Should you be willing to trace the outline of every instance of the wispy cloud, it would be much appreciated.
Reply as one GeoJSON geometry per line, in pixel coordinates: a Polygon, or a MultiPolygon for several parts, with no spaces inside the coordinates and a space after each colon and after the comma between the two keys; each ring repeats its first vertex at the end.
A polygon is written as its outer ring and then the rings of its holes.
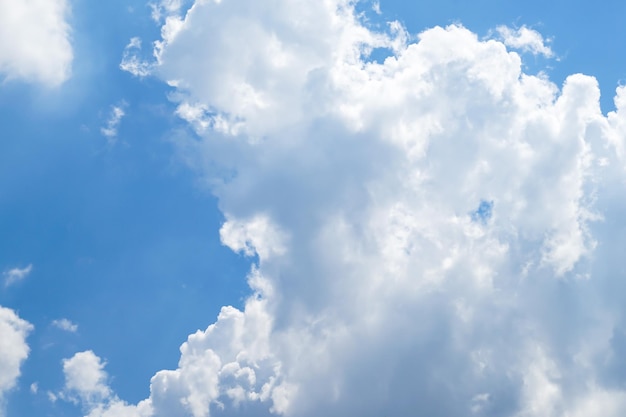
{"type": "Polygon", "coordinates": [[[127,104],[124,100],[117,105],[111,106],[109,117],[105,125],[100,130],[102,134],[108,139],[110,143],[114,143],[117,138],[119,126],[123,117],[126,115],[125,110],[127,104]]]}
{"type": "Polygon", "coordinates": [[[380,2],[377,0],[376,0],[372,2],[372,9],[375,13],[379,15],[382,14],[381,8],[380,6],[380,2]]]}
{"type": "Polygon", "coordinates": [[[506,46],[526,52],[530,52],[534,55],[542,55],[548,58],[553,57],[554,54],[552,50],[547,44],[549,39],[546,41],[540,33],[525,26],[515,29],[505,26],[497,26],[496,31],[500,36],[502,41],[506,46]]]}
{"type": "Polygon", "coordinates": [[[25,279],[31,272],[33,268],[32,264],[30,264],[24,268],[14,268],[3,272],[4,282],[6,287],[7,287],[25,279]]]}
{"type": "Polygon", "coordinates": [[[120,64],[120,69],[138,77],[144,77],[150,75],[152,70],[153,65],[149,62],[143,60],[138,56],[141,51],[142,45],[141,39],[137,37],[132,37],[125,48],[123,54],[122,60],[120,64]]]}

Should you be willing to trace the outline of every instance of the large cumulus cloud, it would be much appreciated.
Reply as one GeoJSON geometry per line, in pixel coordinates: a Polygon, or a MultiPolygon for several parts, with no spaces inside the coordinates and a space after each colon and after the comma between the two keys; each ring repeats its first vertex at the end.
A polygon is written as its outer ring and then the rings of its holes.
{"type": "Polygon", "coordinates": [[[70,28],[68,23],[69,5],[68,0],[2,0],[0,4],[0,67],[0,75],[2,79],[17,79],[40,83],[47,86],[57,86],[67,80],[70,75],[73,52],[70,40],[70,28]]]}
{"type": "MultiPolygon", "coordinates": [[[[225,306],[214,324],[190,336],[182,346],[178,369],[158,372],[151,381],[151,396],[137,407],[114,398],[90,409],[91,415],[186,415],[378,416],[383,415],[476,416],[622,416],[626,410],[626,337],[622,256],[624,175],[626,88],[617,88],[615,111],[605,116],[600,112],[598,83],[591,77],[575,73],[559,88],[544,75],[524,74],[520,55],[496,40],[482,39],[461,26],[434,27],[413,38],[396,22],[383,34],[367,28],[349,0],[197,1],[183,17],[174,9],[166,19],[150,71],[176,89],[171,96],[195,133],[178,141],[180,155],[209,183],[227,219],[221,231],[222,241],[234,250],[259,257],[248,278],[252,293],[242,311],[225,306]],[[387,48],[392,55],[381,64],[367,59],[372,48],[387,48]]],[[[507,43],[523,51],[549,51],[535,31],[507,43]]]]}
{"type": "Polygon", "coordinates": [[[0,416],[4,416],[5,398],[8,392],[14,388],[21,373],[20,369],[22,364],[27,357],[30,350],[26,338],[33,328],[31,324],[20,318],[13,310],[0,306],[0,416]]]}

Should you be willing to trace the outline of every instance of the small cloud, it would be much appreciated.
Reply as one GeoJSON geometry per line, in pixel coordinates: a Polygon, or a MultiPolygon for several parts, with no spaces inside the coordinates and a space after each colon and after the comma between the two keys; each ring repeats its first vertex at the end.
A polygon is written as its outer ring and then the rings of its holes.
{"type": "Polygon", "coordinates": [[[152,64],[139,58],[138,54],[141,51],[142,45],[141,39],[137,37],[132,37],[123,52],[122,60],[119,66],[121,70],[131,73],[133,75],[141,78],[150,75],[152,72],[152,64]]]}
{"type": "Polygon", "coordinates": [[[122,101],[119,105],[115,105],[111,107],[110,115],[105,125],[100,130],[103,135],[108,139],[110,143],[114,143],[117,137],[119,127],[121,120],[126,114],[124,110],[126,106],[126,102],[122,101]]]}
{"type": "Polygon", "coordinates": [[[151,17],[157,24],[161,24],[168,16],[176,16],[180,14],[182,6],[183,6],[184,0],[161,0],[157,3],[149,3],[151,10],[151,17]]]}
{"type": "Polygon", "coordinates": [[[52,321],[52,325],[60,329],[68,332],[75,333],[78,329],[78,325],[65,318],[64,318],[52,321]]]}
{"type": "Polygon", "coordinates": [[[106,383],[108,376],[104,370],[105,362],[91,351],[78,352],[72,357],[62,361],[65,378],[65,384],[64,389],[58,396],[73,403],[79,400],[86,404],[96,404],[111,398],[111,391],[106,383]]]}
{"type": "Polygon", "coordinates": [[[496,31],[505,45],[511,48],[518,49],[524,52],[529,52],[535,55],[542,55],[548,58],[553,57],[554,54],[550,47],[545,44],[550,42],[550,40],[544,40],[543,36],[538,32],[525,26],[523,26],[518,29],[513,29],[506,26],[497,26],[496,31]]]}
{"type": "Polygon", "coordinates": [[[380,5],[380,1],[376,0],[372,2],[372,9],[377,15],[381,15],[382,13],[380,5]]]}
{"type": "Polygon", "coordinates": [[[30,392],[33,394],[37,394],[38,392],[38,384],[39,383],[35,382],[30,385],[30,392]]]}
{"type": "Polygon", "coordinates": [[[50,402],[54,403],[58,400],[58,396],[54,393],[50,391],[47,391],[47,395],[50,402]]]}
{"type": "Polygon", "coordinates": [[[472,414],[478,414],[484,411],[490,400],[490,394],[486,393],[476,395],[472,398],[471,405],[471,410],[472,414]]]}
{"type": "Polygon", "coordinates": [[[24,268],[13,268],[2,273],[5,279],[5,287],[7,287],[26,278],[31,272],[33,267],[32,264],[30,264],[24,268]]]}

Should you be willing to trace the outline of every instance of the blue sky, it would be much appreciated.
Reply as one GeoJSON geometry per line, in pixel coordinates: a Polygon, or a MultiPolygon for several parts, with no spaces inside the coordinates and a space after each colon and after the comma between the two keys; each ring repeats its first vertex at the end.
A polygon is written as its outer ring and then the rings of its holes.
{"type": "Polygon", "coordinates": [[[110,2],[97,4],[71,3],[75,58],[72,77],[54,91],[15,80],[4,83],[0,96],[3,131],[1,188],[2,270],[33,265],[32,273],[22,282],[1,290],[0,303],[17,311],[35,325],[36,331],[30,335],[31,355],[24,365],[19,388],[11,394],[7,415],[80,415],[80,409],[49,403],[43,391],[36,400],[27,387],[37,381],[43,390],[58,388],[63,381],[60,360],[79,350],[100,349],[118,371],[129,376],[115,380],[116,387],[133,401],[147,396],[149,379],[159,368],[176,365],[179,345],[189,333],[207,326],[207,318],[215,317],[223,304],[239,304],[247,292],[244,281],[248,262],[221,245],[217,231],[223,219],[211,194],[197,187],[197,181],[185,166],[175,161],[168,138],[179,124],[165,98],[166,88],[151,80],[139,81],[118,69],[122,50],[132,35],[158,33],[145,2],[110,2]],[[109,116],[110,108],[124,100],[128,103],[117,143],[111,147],[100,131],[109,116]],[[53,320],[67,317],[80,327],[73,335],[50,326],[53,320]],[[120,341],[121,337],[146,350],[139,356],[120,341]],[[130,6],[138,8],[136,13],[128,12],[130,6]]]}
{"type": "Polygon", "coordinates": [[[587,2],[440,1],[435,4],[395,1],[363,2],[345,9],[288,0],[201,2],[177,2],[53,0],[47,5],[1,0],[0,13],[25,7],[29,13],[0,18],[0,25],[18,30],[0,32],[0,265],[0,305],[33,326],[0,327],[7,342],[2,372],[20,371],[0,388],[1,416],[298,415],[467,415],[545,416],[622,415],[626,408],[623,338],[626,313],[616,295],[623,288],[619,252],[622,228],[624,109],[610,117],[616,88],[626,80],[626,58],[618,49],[626,31],[621,21],[626,5],[613,0],[600,6],[587,2]],[[145,76],[119,69],[126,49],[149,69],[145,76]],[[385,50],[390,59],[368,67],[364,45],[385,50]],[[602,95],[597,103],[592,78],[567,77],[578,72],[596,77],[602,95]],[[46,24],[57,37],[36,38],[37,26],[46,24]],[[520,37],[524,28],[550,53],[536,52],[537,44],[520,37]],[[134,37],[142,40],[142,48],[126,48],[134,37]],[[42,55],[32,63],[23,51],[42,55]]]}

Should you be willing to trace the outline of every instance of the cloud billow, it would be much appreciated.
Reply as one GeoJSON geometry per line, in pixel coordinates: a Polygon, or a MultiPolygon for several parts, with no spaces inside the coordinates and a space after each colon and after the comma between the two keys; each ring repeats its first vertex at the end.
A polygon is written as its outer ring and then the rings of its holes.
{"type": "MultiPolygon", "coordinates": [[[[625,310],[618,295],[624,293],[620,255],[623,199],[626,88],[617,88],[616,112],[601,114],[596,79],[575,73],[559,88],[542,75],[523,74],[521,57],[499,40],[481,40],[464,26],[435,27],[413,37],[395,22],[388,33],[371,32],[354,13],[352,2],[337,0],[315,2],[226,0],[195,3],[183,18],[175,13],[166,18],[152,73],[176,88],[177,113],[195,130],[193,138],[178,140],[180,153],[211,185],[226,218],[220,237],[232,250],[259,257],[248,278],[253,293],[242,311],[224,306],[215,324],[190,336],[182,348],[178,369],[158,372],[151,381],[151,397],[134,407],[113,396],[90,409],[90,417],[119,415],[154,416],[187,415],[195,417],[248,415],[331,416],[427,415],[432,416],[622,416],[626,409],[621,373],[625,310]],[[382,63],[368,61],[367,54],[374,48],[387,48],[394,53],[382,63]]],[[[515,47],[543,51],[538,32],[515,37],[515,47]]]]}
{"type": "Polygon", "coordinates": [[[32,325],[18,316],[12,309],[0,306],[0,410],[0,417],[5,417],[5,399],[8,393],[14,389],[21,372],[21,366],[29,355],[30,349],[26,341],[27,336],[33,329],[32,325]]]}

